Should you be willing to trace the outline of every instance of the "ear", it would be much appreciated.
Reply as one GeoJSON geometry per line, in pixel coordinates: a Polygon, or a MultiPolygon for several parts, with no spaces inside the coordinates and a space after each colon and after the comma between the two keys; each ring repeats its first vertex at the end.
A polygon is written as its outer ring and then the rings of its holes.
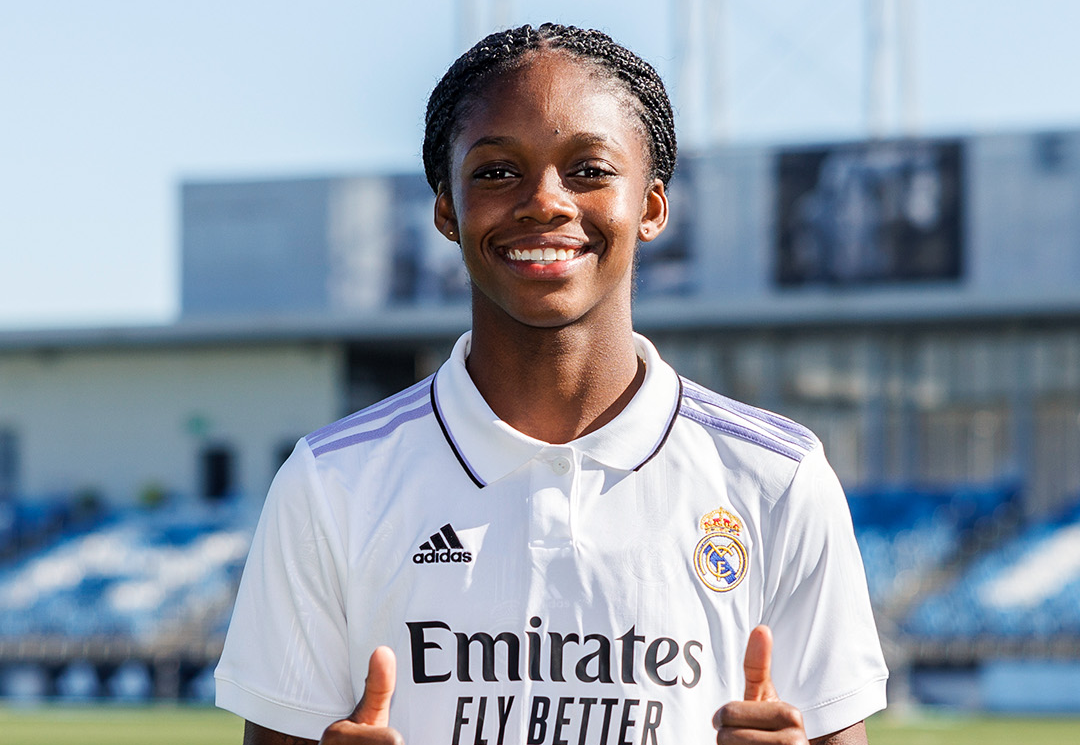
{"type": "Polygon", "coordinates": [[[449,240],[460,243],[460,234],[451,194],[444,184],[440,182],[434,205],[434,223],[437,229],[449,240]]]}
{"type": "Polygon", "coordinates": [[[668,202],[663,182],[659,179],[655,179],[646,192],[641,222],[639,226],[638,238],[645,242],[651,241],[661,234],[667,225],[668,217],[668,202]]]}

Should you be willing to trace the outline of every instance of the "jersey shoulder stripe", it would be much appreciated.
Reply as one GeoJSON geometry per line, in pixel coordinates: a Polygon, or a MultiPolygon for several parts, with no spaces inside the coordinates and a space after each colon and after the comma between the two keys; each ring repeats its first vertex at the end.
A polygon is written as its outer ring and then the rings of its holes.
{"type": "Polygon", "coordinates": [[[809,429],[777,414],[742,403],[716,393],[683,378],[683,393],[679,414],[706,427],[753,443],[798,462],[817,446],[818,439],[809,429]]]}
{"type": "Polygon", "coordinates": [[[404,423],[420,418],[432,412],[429,390],[432,375],[399,393],[316,431],[305,438],[315,457],[357,444],[376,440],[386,437],[404,423]]]}
{"type": "Polygon", "coordinates": [[[429,377],[383,400],[319,429],[307,436],[307,442],[312,446],[341,432],[364,423],[383,417],[387,411],[392,411],[415,402],[428,394],[429,377]]]}

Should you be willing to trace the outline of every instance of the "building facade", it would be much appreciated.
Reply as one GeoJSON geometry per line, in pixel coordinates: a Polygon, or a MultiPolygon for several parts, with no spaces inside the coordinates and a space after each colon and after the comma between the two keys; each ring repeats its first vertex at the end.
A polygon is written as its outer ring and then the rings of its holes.
{"type": "MultiPolygon", "coordinates": [[[[740,148],[686,157],[671,186],[672,222],[663,238],[641,248],[635,323],[682,373],[724,394],[789,415],[816,430],[845,485],[978,483],[1008,480],[1021,485],[1029,513],[1044,513],[1080,496],[1080,133],[1064,132],[837,144],[791,148],[740,148]]],[[[468,323],[468,289],[456,248],[431,227],[431,196],[420,174],[183,185],[182,317],[166,328],[0,334],[0,494],[48,494],[99,488],[108,498],[133,499],[150,484],[191,496],[238,492],[259,500],[282,454],[298,436],[430,374],[468,323]]]]}

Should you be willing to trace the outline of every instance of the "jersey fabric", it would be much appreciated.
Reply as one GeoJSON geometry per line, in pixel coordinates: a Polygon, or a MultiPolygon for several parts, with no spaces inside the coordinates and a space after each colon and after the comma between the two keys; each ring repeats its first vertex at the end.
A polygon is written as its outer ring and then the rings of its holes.
{"type": "MultiPolygon", "coordinates": [[[[680,378],[643,336],[634,340],[646,368],[645,381],[625,409],[605,427],[567,444],[553,445],[530,438],[499,420],[476,390],[464,365],[471,336],[465,334],[438,373],[397,395],[303,438],[269,489],[216,675],[218,705],[270,729],[317,740],[327,725],[350,714],[362,692],[370,654],[377,645],[390,645],[398,657],[398,677],[389,722],[413,745],[666,745],[715,742],[711,716],[720,705],[743,696],[742,659],[750,630],[761,622],[774,633],[773,679],[781,698],[801,709],[809,738],[845,728],[884,707],[887,676],[845,498],[815,436],[785,418],[737,403],[680,378]]],[[[544,380],[522,380],[522,387],[543,387],[544,380]]]]}

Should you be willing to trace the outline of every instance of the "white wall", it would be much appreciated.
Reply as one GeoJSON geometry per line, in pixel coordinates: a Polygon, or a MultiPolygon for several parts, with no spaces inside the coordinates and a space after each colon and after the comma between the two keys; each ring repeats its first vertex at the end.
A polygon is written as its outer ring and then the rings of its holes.
{"type": "Polygon", "coordinates": [[[237,455],[236,477],[242,494],[261,500],[276,468],[279,447],[341,416],[343,356],[338,344],[283,344],[121,348],[0,352],[0,427],[17,434],[19,493],[33,497],[93,487],[111,500],[132,501],[149,482],[185,495],[197,494],[201,487],[198,454],[208,444],[228,444],[237,455]]]}

